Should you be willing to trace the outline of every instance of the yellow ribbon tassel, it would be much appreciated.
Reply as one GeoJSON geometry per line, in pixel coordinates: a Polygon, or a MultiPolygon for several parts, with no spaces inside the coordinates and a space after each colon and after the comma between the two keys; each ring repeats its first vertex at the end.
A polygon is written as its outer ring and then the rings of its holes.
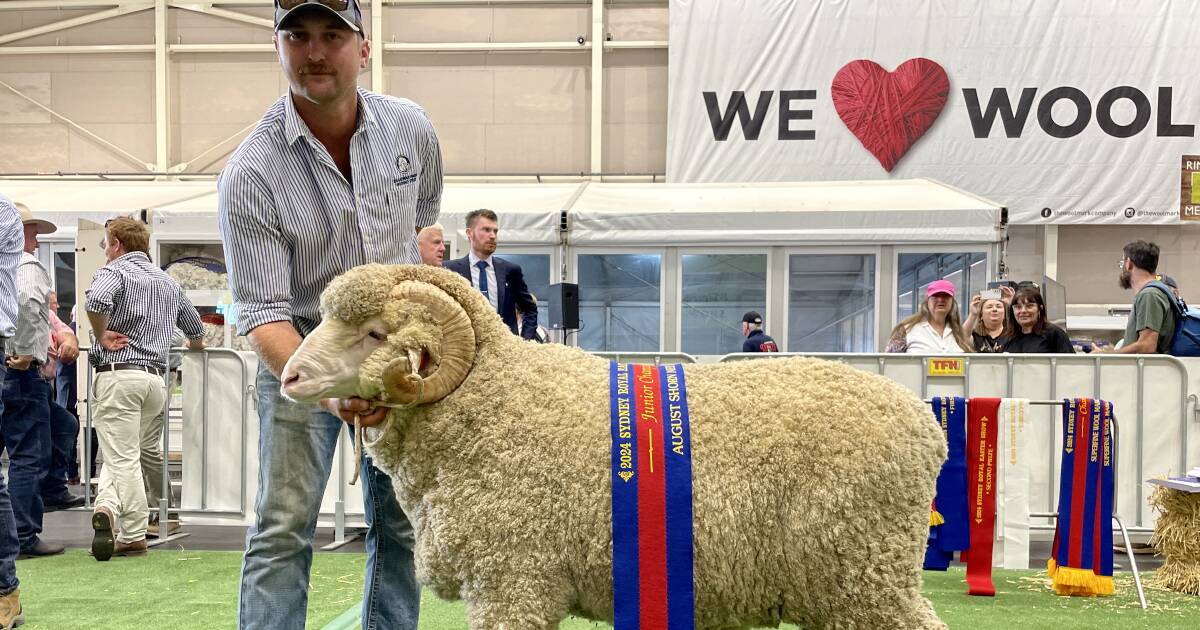
{"type": "Polygon", "coordinates": [[[930,513],[929,526],[939,526],[945,523],[944,517],[938,511],[934,510],[930,513]]]}
{"type": "Polygon", "coordinates": [[[1067,596],[1082,596],[1086,597],[1099,596],[1109,596],[1115,594],[1115,589],[1112,577],[1097,575],[1093,570],[1058,566],[1052,557],[1047,563],[1047,571],[1052,580],[1052,587],[1058,595],[1067,596]]]}

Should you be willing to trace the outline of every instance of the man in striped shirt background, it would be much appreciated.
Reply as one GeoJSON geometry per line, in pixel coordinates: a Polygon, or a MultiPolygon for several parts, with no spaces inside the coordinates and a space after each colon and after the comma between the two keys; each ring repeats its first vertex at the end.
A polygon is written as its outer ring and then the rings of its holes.
{"type": "MultiPolygon", "coordinates": [[[[254,522],[248,533],[239,600],[240,629],[300,630],[305,624],[313,534],[341,427],[362,412],[365,426],[382,422],[387,409],[370,410],[362,399],[326,400],[321,406],[296,403],[281,397],[279,374],[304,337],[319,324],[319,293],[339,274],[362,263],[419,263],[414,234],[438,219],[442,186],[442,166],[437,136],[423,109],[410,101],[356,88],[358,72],[367,67],[371,47],[362,29],[361,14],[356,0],[276,0],[274,43],[290,87],[231,157],[218,182],[220,225],[240,332],[246,333],[259,358],[257,388],[260,423],[259,485],[254,522]]],[[[366,522],[368,561],[362,613],[362,628],[416,629],[420,597],[413,564],[411,526],[396,500],[389,477],[364,458],[360,463],[366,522]]]]}
{"type": "MultiPolygon", "coordinates": [[[[92,552],[97,561],[105,561],[114,555],[145,555],[148,509],[140,462],[144,431],[155,426],[154,419],[163,410],[167,395],[165,377],[168,367],[168,354],[176,326],[189,338],[189,349],[203,349],[204,329],[198,313],[176,282],[148,259],[149,228],[132,218],[122,217],[106,222],[103,247],[108,263],[95,272],[86,299],[86,311],[95,339],[88,359],[96,372],[92,385],[93,420],[104,459],[92,521],[94,532],[92,552]]],[[[145,440],[157,445],[161,440],[145,440]]]]}

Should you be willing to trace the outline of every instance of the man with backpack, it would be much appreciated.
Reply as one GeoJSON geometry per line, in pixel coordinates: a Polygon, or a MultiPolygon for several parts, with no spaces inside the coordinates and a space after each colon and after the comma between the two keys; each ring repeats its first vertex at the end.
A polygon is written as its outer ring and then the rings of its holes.
{"type": "Polygon", "coordinates": [[[1122,288],[1136,291],[1132,311],[1129,317],[1122,346],[1112,352],[1124,354],[1169,354],[1179,315],[1179,308],[1170,289],[1157,280],[1156,274],[1160,251],[1156,244],[1138,240],[1124,246],[1120,269],[1119,283],[1122,288]]]}

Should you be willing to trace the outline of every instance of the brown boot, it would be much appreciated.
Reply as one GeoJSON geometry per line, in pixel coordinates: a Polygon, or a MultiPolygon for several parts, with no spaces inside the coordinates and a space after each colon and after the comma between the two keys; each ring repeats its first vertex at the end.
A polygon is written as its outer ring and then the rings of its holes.
{"type": "Polygon", "coordinates": [[[159,521],[149,521],[147,528],[147,537],[159,538],[172,535],[181,530],[181,521],[173,519],[166,522],[169,524],[166,528],[160,527],[159,521]],[[165,534],[162,532],[165,529],[165,534]]]}
{"type": "Polygon", "coordinates": [[[116,556],[141,556],[146,555],[148,548],[146,540],[144,537],[142,538],[128,543],[117,541],[113,555],[116,556]]]}
{"type": "Polygon", "coordinates": [[[115,546],[114,525],[115,520],[111,512],[107,507],[97,506],[93,514],[91,522],[95,533],[92,543],[91,550],[92,554],[97,561],[108,561],[113,554],[115,546]]]}
{"type": "Polygon", "coordinates": [[[10,630],[15,627],[24,623],[24,619],[22,607],[19,600],[19,587],[10,593],[0,597],[0,630],[10,630]]]}

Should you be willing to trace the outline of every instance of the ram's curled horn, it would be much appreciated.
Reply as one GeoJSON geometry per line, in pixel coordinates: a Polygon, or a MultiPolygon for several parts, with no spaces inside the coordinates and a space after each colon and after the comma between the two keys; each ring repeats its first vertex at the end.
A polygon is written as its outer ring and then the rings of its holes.
{"type": "Polygon", "coordinates": [[[436,360],[433,372],[425,376],[418,373],[422,365],[421,353],[410,348],[405,355],[394,360],[383,370],[382,381],[389,402],[404,404],[423,404],[440,400],[454,391],[465,378],[474,363],[476,350],[476,337],[471,321],[462,306],[443,291],[427,283],[404,280],[392,289],[390,299],[415,302],[426,307],[436,322],[440,336],[440,352],[434,353],[425,348],[436,360]]]}

